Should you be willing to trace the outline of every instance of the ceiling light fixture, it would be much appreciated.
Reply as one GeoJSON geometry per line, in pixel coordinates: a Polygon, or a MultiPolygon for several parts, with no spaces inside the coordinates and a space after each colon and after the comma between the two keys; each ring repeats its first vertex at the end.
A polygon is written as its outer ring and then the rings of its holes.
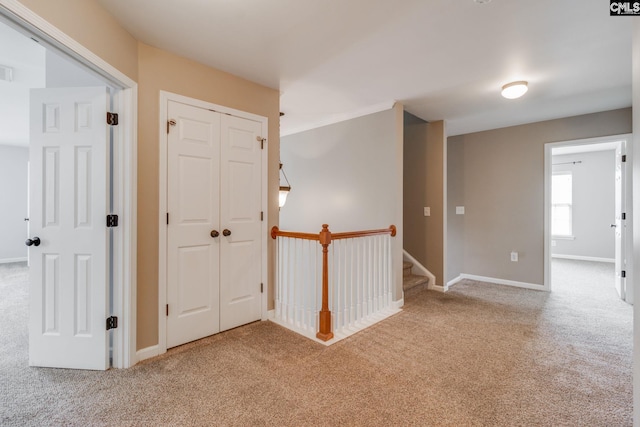
{"type": "Polygon", "coordinates": [[[517,81],[506,84],[502,87],[502,93],[501,91],[502,96],[508,99],[514,99],[518,98],[522,96],[527,92],[528,88],[528,82],[524,81],[517,81]]]}
{"type": "Polygon", "coordinates": [[[282,163],[280,163],[279,166],[280,171],[284,177],[287,185],[283,186],[284,185],[280,185],[279,190],[279,208],[283,207],[285,205],[286,201],[288,195],[291,190],[291,186],[288,180],[284,171],[282,163]]]}
{"type": "Polygon", "coordinates": [[[491,0],[473,0],[476,2],[474,3],[481,4],[485,4],[491,2],[491,0]]]}

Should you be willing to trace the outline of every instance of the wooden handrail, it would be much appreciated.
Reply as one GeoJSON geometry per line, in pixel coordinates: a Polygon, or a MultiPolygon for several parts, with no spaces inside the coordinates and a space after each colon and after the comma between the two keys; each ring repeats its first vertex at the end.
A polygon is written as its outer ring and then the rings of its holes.
{"type": "Polygon", "coordinates": [[[322,230],[317,234],[282,231],[276,226],[272,227],[271,232],[272,239],[276,239],[276,237],[285,237],[319,241],[322,246],[322,255],[323,259],[322,272],[322,306],[319,315],[319,330],[315,336],[324,341],[328,341],[334,337],[332,330],[331,312],[328,306],[328,248],[332,240],[344,239],[389,234],[395,238],[397,230],[395,224],[386,229],[369,230],[346,232],[332,234],[329,230],[327,224],[322,224],[322,230]]]}
{"type": "Polygon", "coordinates": [[[285,231],[281,231],[277,226],[273,226],[271,231],[271,235],[272,239],[276,239],[276,237],[285,237],[302,239],[319,241],[319,234],[305,233],[285,231]]]}
{"type": "MultiPolygon", "coordinates": [[[[393,237],[395,237],[397,232],[395,225],[391,225],[389,228],[383,229],[369,230],[335,233],[331,233],[331,239],[335,240],[351,238],[364,237],[376,235],[380,235],[389,234],[393,237]]],[[[319,241],[319,234],[284,231],[280,230],[277,226],[273,226],[271,232],[272,239],[279,237],[285,237],[319,241]]]]}
{"type": "Polygon", "coordinates": [[[332,233],[332,240],[346,239],[349,238],[365,237],[369,236],[389,234],[394,238],[396,234],[396,229],[395,225],[391,225],[389,228],[385,229],[368,230],[360,231],[347,232],[337,233],[332,233]]]}

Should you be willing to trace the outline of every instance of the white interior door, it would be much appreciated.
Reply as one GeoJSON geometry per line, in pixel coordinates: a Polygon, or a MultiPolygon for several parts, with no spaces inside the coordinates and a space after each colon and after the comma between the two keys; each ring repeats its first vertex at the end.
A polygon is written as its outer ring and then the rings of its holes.
{"type": "Polygon", "coordinates": [[[262,176],[261,123],[220,113],[175,101],[168,101],[167,109],[170,128],[167,143],[167,199],[168,213],[167,238],[167,301],[166,344],[169,348],[261,319],[262,232],[261,213],[262,176]]]}
{"type": "Polygon", "coordinates": [[[30,111],[30,179],[29,212],[31,239],[36,242],[29,249],[30,278],[29,364],[35,366],[105,370],[109,365],[106,324],[108,301],[108,246],[106,221],[108,190],[108,130],[106,116],[109,100],[107,87],[85,88],[37,89],[31,90],[30,111]]]}
{"type": "Polygon", "coordinates": [[[261,159],[261,123],[224,114],[221,124],[222,129],[221,148],[221,223],[225,232],[222,237],[220,307],[220,325],[222,331],[261,319],[261,196],[261,178],[262,174],[261,159]]]}
{"type": "Polygon", "coordinates": [[[625,210],[625,196],[626,192],[625,187],[625,163],[622,162],[622,157],[625,153],[625,143],[623,141],[618,143],[616,150],[615,181],[615,221],[611,225],[615,234],[615,287],[621,299],[626,300],[626,281],[622,273],[626,268],[625,248],[626,222],[621,218],[625,210]]]}
{"type": "Polygon", "coordinates": [[[168,209],[169,213],[167,236],[168,253],[167,278],[167,348],[172,347],[219,332],[219,275],[221,235],[214,237],[219,230],[220,114],[169,100],[168,115],[176,124],[171,127],[168,139],[168,209]]]}

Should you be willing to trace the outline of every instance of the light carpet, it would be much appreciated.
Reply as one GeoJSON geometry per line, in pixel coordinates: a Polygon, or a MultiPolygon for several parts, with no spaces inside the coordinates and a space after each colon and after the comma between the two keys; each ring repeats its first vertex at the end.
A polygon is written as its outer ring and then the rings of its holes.
{"type": "MultiPolygon", "coordinates": [[[[445,294],[425,290],[408,297],[402,312],[328,348],[269,322],[255,323],[170,350],[166,355],[142,362],[130,369],[95,372],[27,367],[27,284],[24,278],[0,284],[1,310],[6,321],[0,341],[0,424],[4,426],[381,426],[623,426],[632,424],[632,307],[619,300],[610,286],[591,282],[589,273],[571,286],[592,287],[596,292],[571,292],[556,284],[553,294],[468,281],[461,282],[445,294]]],[[[0,277],[21,275],[1,267],[0,277]]]]}

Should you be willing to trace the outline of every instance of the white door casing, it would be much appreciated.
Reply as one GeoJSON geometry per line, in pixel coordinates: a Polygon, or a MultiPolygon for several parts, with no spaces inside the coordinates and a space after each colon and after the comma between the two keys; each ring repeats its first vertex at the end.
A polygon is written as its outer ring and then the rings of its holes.
{"type": "Polygon", "coordinates": [[[212,237],[212,232],[219,227],[220,121],[220,114],[211,111],[175,102],[169,102],[168,111],[175,124],[168,136],[168,206],[167,247],[168,253],[167,274],[168,285],[167,290],[167,346],[172,347],[219,332],[219,289],[220,237],[212,237]]]}
{"type": "Polygon", "coordinates": [[[625,164],[622,160],[622,156],[626,154],[625,147],[625,140],[617,143],[615,154],[615,213],[614,222],[612,226],[615,237],[615,287],[621,299],[626,300],[626,281],[621,272],[626,269],[625,244],[625,233],[626,221],[622,221],[622,216],[625,211],[625,199],[623,196],[625,193],[625,176],[626,178],[625,164]]]}
{"type": "Polygon", "coordinates": [[[232,234],[226,236],[222,235],[220,306],[220,330],[225,330],[261,319],[261,239],[265,237],[261,233],[261,137],[261,123],[228,115],[222,115],[221,159],[221,226],[232,234]]]}
{"type": "Polygon", "coordinates": [[[109,85],[119,89],[112,93],[114,110],[119,111],[120,123],[114,130],[114,169],[113,208],[121,217],[120,226],[112,230],[114,251],[113,266],[113,313],[119,317],[118,329],[112,330],[112,367],[126,368],[134,365],[138,359],[136,348],[136,230],[137,226],[136,207],[137,175],[137,83],[24,5],[17,0],[0,0],[0,18],[13,23],[17,28],[21,28],[35,40],[51,49],[68,54],[70,58],[81,66],[85,66],[102,76],[109,85]]]}
{"type": "MultiPolygon", "coordinates": [[[[167,100],[167,117],[171,122],[167,139],[166,180],[168,224],[166,228],[166,267],[162,266],[162,248],[160,255],[161,269],[159,282],[163,281],[162,269],[166,268],[166,299],[168,314],[160,322],[161,328],[165,324],[166,336],[163,344],[161,331],[161,347],[169,348],[225,330],[261,319],[264,300],[262,294],[264,253],[263,236],[263,141],[261,135],[263,123],[259,121],[220,113],[180,98],[179,100],[167,100]]],[[[160,237],[162,247],[163,234],[161,229],[160,237]]]]}
{"type": "Polygon", "coordinates": [[[106,87],[84,88],[37,89],[31,91],[30,110],[31,134],[30,151],[30,230],[32,239],[39,238],[41,244],[31,246],[29,252],[31,285],[30,290],[29,365],[36,366],[105,370],[109,365],[106,324],[108,304],[108,246],[106,221],[108,189],[108,128],[105,120],[109,99],[106,87]]]}

